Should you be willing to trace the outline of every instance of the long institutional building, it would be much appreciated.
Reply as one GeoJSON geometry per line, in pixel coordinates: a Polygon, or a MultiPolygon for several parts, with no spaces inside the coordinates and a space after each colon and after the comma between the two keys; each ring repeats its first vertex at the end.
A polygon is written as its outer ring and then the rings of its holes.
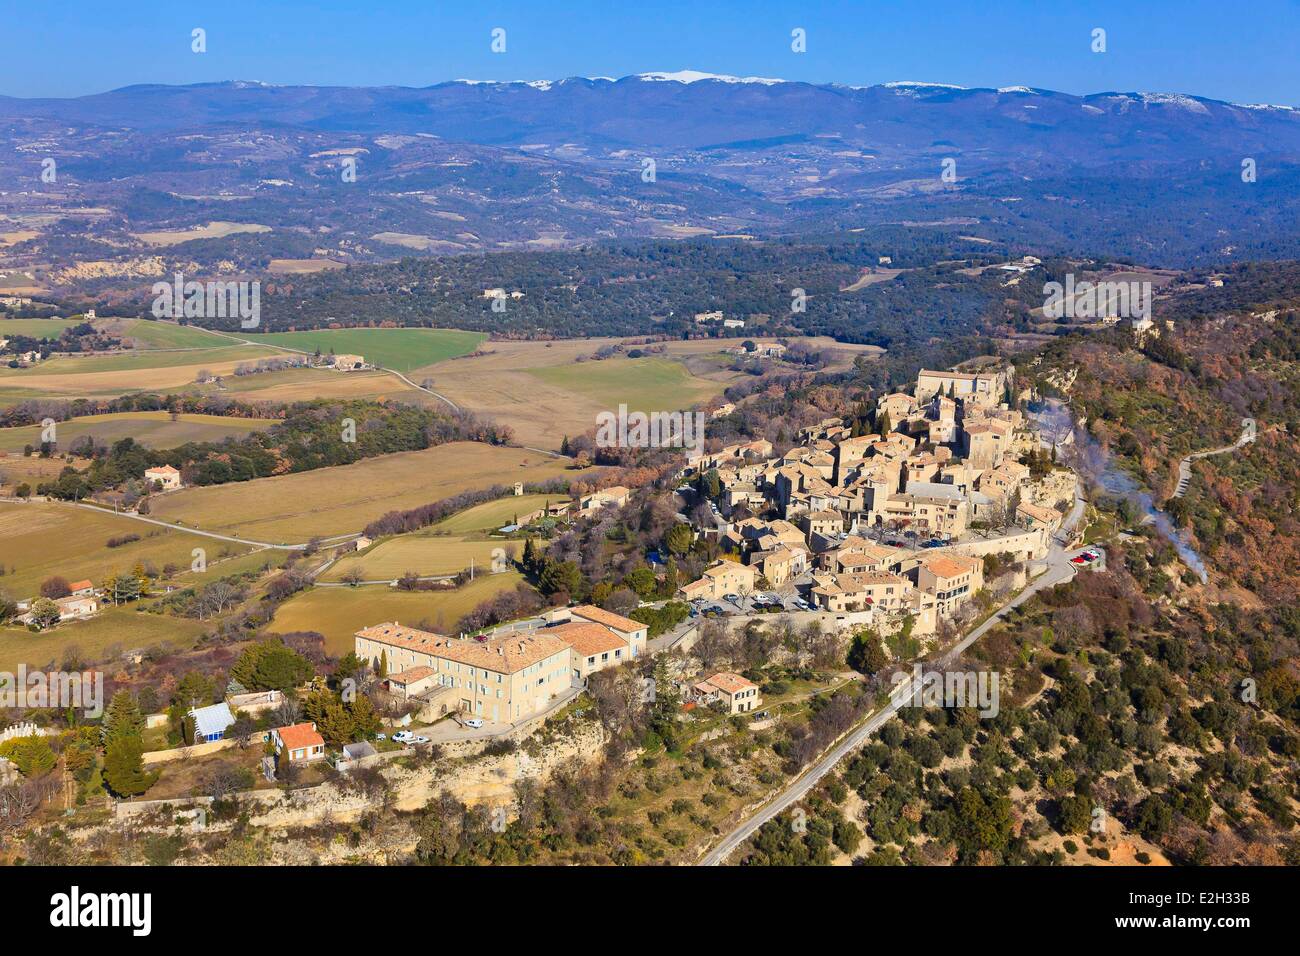
{"type": "Polygon", "coordinates": [[[376,668],[383,659],[394,681],[402,685],[449,689],[455,709],[498,722],[515,722],[543,712],[552,698],[585,681],[590,674],[637,658],[645,653],[648,626],[597,607],[587,605],[550,612],[544,620],[546,626],[502,631],[480,638],[450,637],[390,622],[370,626],[355,634],[355,653],[376,668]]]}

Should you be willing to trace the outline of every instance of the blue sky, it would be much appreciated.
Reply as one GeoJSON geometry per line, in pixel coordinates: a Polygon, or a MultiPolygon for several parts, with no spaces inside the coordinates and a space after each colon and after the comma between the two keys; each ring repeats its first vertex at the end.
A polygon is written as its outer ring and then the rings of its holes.
{"type": "Polygon", "coordinates": [[[442,2],[438,0],[317,0],[223,0],[219,3],[77,0],[43,3],[0,1],[5,43],[0,48],[0,95],[73,96],[144,82],[179,84],[232,79],[298,84],[423,86],[449,79],[548,79],[682,69],[863,85],[892,80],[922,80],[970,86],[1028,85],[1081,93],[1111,90],[1185,92],[1234,101],[1300,105],[1300,0],[1070,2],[1066,0],[938,0],[777,3],[656,0],[606,0],[602,2],[442,2]],[[807,30],[807,53],[792,53],[789,32],[797,26],[807,30]],[[206,29],[208,52],[191,53],[191,29],[206,29]],[[492,28],[506,29],[506,53],[490,52],[492,28]],[[1091,52],[1091,31],[1106,29],[1107,52],[1091,52]]]}

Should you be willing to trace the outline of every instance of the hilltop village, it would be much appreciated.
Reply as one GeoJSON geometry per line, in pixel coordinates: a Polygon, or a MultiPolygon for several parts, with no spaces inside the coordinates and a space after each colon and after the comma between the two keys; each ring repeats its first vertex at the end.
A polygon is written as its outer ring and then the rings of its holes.
{"type": "Polygon", "coordinates": [[[807,592],[796,599],[800,608],[834,613],[840,623],[891,629],[906,617],[914,635],[933,634],[942,618],[951,617],[982,588],[985,556],[998,555],[1019,563],[1042,559],[1076,492],[1074,475],[1052,469],[1021,414],[1009,401],[1011,388],[1005,370],[976,373],[921,370],[913,394],[893,393],[878,399],[875,433],[859,434],[835,418],[801,431],[800,444],[776,458],[768,441],[735,444],[691,461],[683,475],[714,475],[721,494],[713,507],[717,523],[701,533],[717,538],[730,557],[681,590],[688,599],[705,600],[793,586],[807,592]]]}
{"type": "MultiPolygon", "coordinates": [[[[472,637],[450,637],[389,622],[357,632],[355,653],[403,693],[421,698],[431,719],[456,711],[495,721],[516,721],[544,713],[591,674],[679,644],[673,637],[691,637],[699,617],[739,624],[758,613],[785,612],[839,632],[869,628],[884,636],[903,630],[912,638],[927,639],[973,612],[970,605],[985,587],[986,569],[1041,562],[1077,493],[1074,473],[1055,468],[1013,403],[1007,370],[974,373],[922,370],[913,393],[890,393],[878,399],[875,433],[859,434],[836,417],[802,430],[798,445],[776,457],[768,440],[735,444],[687,460],[678,490],[707,503],[713,523],[691,528],[693,535],[716,544],[724,556],[676,593],[691,609],[675,634],[648,647],[644,624],[590,605],[557,609],[472,637]]],[[[619,487],[579,502],[579,515],[626,503],[629,489],[619,487]]],[[[737,674],[714,675],[704,681],[732,685],[738,694],[754,688],[737,674]]]]}

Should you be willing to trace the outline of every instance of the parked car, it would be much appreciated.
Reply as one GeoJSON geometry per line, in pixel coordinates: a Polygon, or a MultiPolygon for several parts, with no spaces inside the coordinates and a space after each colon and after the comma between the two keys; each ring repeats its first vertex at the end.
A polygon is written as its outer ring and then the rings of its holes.
{"type": "Polygon", "coordinates": [[[387,735],[384,733],[379,733],[375,735],[377,740],[387,740],[387,735]]]}
{"type": "Polygon", "coordinates": [[[731,594],[727,594],[723,597],[726,600],[733,603],[739,600],[739,595],[733,593],[731,594]]]}
{"type": "Polygon", "coordinates": [[[472,717],[464,720],[464,726],[475,729],[481,729],[484,725],[484,721],[480,718],[472,717]]]}
{"type": "Polygon", "coordinates": [[[392,736],[392,741],[405,744],[411,742],[415,736],[411,731],[400,731],[394,733],[392,736]]]}
{"type": "Polygon", "coordinates": [[[430,738],[422,735],[412,735],[408,742],[412,744],[426,744],[430,742],[430,738]]]}

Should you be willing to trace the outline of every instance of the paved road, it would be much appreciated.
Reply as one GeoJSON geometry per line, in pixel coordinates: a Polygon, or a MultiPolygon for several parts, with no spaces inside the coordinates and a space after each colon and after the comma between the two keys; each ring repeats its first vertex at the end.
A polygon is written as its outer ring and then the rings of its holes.
{"type": "MultiPolygon", "coordinates": [[[[915,681],[914,677],[892,691],[888,704],[847,735],[821,759],[757,813],[728,833],[717,846],[699,861],[699,865],[719,866],[762,826],[800,801],[842,760],[861,746],[912,697],[915,681]]],[[[1083,513],[1084,503],[1078,488],[1071,513],[1066,516],[1049,552],[1046,570],[999,610],[971,631],[933,666],[944,668],[1008,614],[1042,590],[1072,579],[1078,570],[1068,560],[1078,552],[1065,550],[1061,541],[1068,541],[1083,513]]]]}
{"type": "Polygon", "coordinates": [[[1181,460],[1179,466],[1179,480],[1175,491],[1171,497],[1178,498],[1183,497],[1187,490],[1191,477],[1191,466],[1193,461],[1212,456],[1238,450],[1256,439],[1256,421],[1251,418],[1244,418],[1242,422],[1242,432],[1236,443],[1218,448],[1190,454],[1181,460]]]}

